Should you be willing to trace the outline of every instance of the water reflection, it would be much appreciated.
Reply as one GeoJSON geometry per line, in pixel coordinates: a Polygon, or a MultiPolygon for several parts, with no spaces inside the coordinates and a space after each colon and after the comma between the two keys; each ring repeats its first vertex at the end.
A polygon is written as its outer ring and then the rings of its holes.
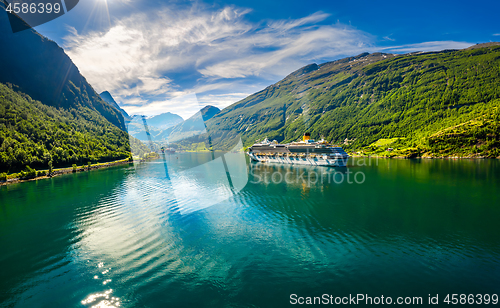
{"type": "Polygon", "coordinates": [[[170,160],[173,155],[162,154],[162,169],[159,160],[146,163],[135,162],[136,173],[138,177],[137,181],[148,180],[153,178],[162,183],[157,185],[156,190],[175,195],[176,206],[179,213],[184,215],[210,207],[230,198],[241,191],[248,182],[248,173],[246,159],[241,140],[240,138],[229,152],[206,153],[201,155],[194,155],[197,158],[205,156],[205,160],[191,159],[193,155],[181,155],[181,161],[188,159],[189,163],[179,165],[179,154],[174,161],[170,160]]]}
{"type": "MultiPolygon", "coordinates": [[[[188,213],[181,213],[181,207],[197,207],[196,201],[180,200],[165,177],[163,161],[67,176],[0,189],[0,244],[4,249],[0,257],[3,267],[0,277],[0,301],[6,306],[74,306],[80,304],[90,307],[182,306],[211,307],[247,306],[272,307],[287,305],[290,292],[312,295],[335,291],[339,295],[356,292],[402,296],[425,296],[429,293],[497,292],[500,281],[499,197],[497,193],[500,174],[498,162],[485,161],[483,165],[471,162],[380,160],[377,165],[352,164],[343,169],[302,166],[251,164],[248,171],[249,181],[243,190],[216,204],[188,213]],[[363,183],[340,181],[340,175],[346,177],[362,171],[366,178],[363,183]]],[[[168,160],[172,182],[175,175],[212,160],[202,154],[186,154],[168,160]]],[[[182,180],[187,183],[185,195],[193,194],[190,187],[205,187],[212,180],[191,175],[182,180]]]]}
{"type": "Polygon", "coordinates": [[[111,308],[120,307],[120,299],[116,297],[112,297],[110,294],[114,291],[112,289],[108,289],[110,290],[107,290],[102,293],[97,293],[89,295],[85,300],[81,301],[82,305],[87,305],[94,304],[90,307],[95,308],[111,308]]]}
{"type": "Polygon", "coordinates": [[[341,184],[345,182],[349,184],[361,184],[365,181],[365,176],[363,172],[359,171],[355,173],[347,167],[326,167],[273,164],[266,164],[255,162],[250,163],[250,175],[251,177],[249,181],[253,184],[266,185],[273,185],[286,184],[286,186],[308,187],[327,184],[341,184]]]}

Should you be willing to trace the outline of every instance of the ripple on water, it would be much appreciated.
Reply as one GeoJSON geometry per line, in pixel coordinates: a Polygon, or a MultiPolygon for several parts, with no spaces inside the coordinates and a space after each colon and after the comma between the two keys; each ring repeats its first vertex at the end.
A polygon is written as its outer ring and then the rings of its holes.
{"type": "MultiPolygon", "coordinates": [[[[20,206],[7,208],[0,227],[12,240],[0,235],[0,244],[17,253],[2,255],[2,262],[15,265],[18,258],[25,268],[18,266],[10,275],[19,275],[19,281],[7,280],[11,286],[2,288],[11,298],[9,303],[22,302],[32,306],[47,305],[57,293],[61,303],[71,306],[80,303],[87,307],[196,305],[201,302],[191,294],[207,299],[201,303],[214,307],[246,305],[266,306],[258,298],[263,297],[277,307],[281,302],[272,298],[287,298],[286,292],[346,292],[356,290],[383,294],[388,290],[404,291],[406,287],[421,293],[448,290],[449,286],[488,290],[499,283],[500,265],[498,239],[491,231],[500,231],[491,217],[498,217],[499,209],[478,202],[464,205],[450,216],[447,207],[438,205],[427,207],[432,193],[418,195],[403,206],[382,198],[358,197],[365,191],[383,191],[384,185],[399,185],[392,181],[401,169],[392,170],[389,178],[384,178],[384,168],[366,177],[380,177],[362,190],[354,190],[350,187],[326,186],[318,184],[308,187],[296,184],[250,184],[237,194],[208,207],[200,207],[190,194],[192,190],[208,190],[214,188],[202,179],[184,177],[186,198],[180,198],[173,192],[171,183],[159,172],[147,174],[147,166],[141,166],[147,177],[129,170],[123,174],[101,172],[102,182],[90,183],[82,177],[75,177],[83,185],[77,185],[63,178],[51,180],[54,185],[41,186],[39,193],[40,205],[29,203],[35,198],[14,192],[12,199],[20,206]],[[28,243],[15,251],[13,241],[28,243]],[[482,219],[481,224],[469,219],[471,213],[482,219]],[[439,219],[429,219],[436,211],[442,211],[439,219]],[[15,237],[20,230],[30,235],[15,237]]],[[[205,196],[210,199],[225,187],[217,186],[205,196]]],[[[413,186],[410,177],[402,189],[413,186]]]]}

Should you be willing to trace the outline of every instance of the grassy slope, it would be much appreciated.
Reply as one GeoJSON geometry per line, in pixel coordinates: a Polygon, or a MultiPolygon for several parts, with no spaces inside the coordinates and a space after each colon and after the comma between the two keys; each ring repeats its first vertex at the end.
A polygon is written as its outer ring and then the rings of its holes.
{"type": "Polygon", "coordinates": [[[207,123],[215,145],[223,147],[241,134],[245,145],[250,145],[258,139],[265,137],[287,142],[298,139],[304,132],[310,131],[313,138],[325,137],[337,143],[343,143],[346,139],[351,140],[345,147],[349,149],[362,149],[366,152],[375,153],[386,149],[369,146],[380,139],[403,138],[390,145],[396,150],[390,155],[401,155],[416,156],[420,155],[441,156],[457,155],[468,156],[472,155],[492,157],[499,156],[498,111],[500,92],[500,45],[483,46],[464,50],[404,55],[366,54],[320,65],[309,65],[291,74],[281,81],[226,108],[207,123]],[[463,124],[473,120],[475,125],[463,124]]]}

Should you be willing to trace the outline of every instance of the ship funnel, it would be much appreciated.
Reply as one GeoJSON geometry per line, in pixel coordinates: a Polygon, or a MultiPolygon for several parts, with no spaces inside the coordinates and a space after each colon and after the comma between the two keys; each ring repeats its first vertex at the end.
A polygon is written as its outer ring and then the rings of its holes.
{"type": "Polygon", "coordinates": [[[303,141],[305,142],[309,140],[310,138],[310,133],[306,132],[303,136],[303,141]]]}

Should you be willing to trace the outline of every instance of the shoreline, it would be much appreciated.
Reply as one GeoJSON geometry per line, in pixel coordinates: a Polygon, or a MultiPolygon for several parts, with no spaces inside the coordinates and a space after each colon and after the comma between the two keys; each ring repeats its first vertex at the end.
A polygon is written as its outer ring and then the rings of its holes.
{"type": "MultiPolygon", "coordinates": [[[[38,176],[33,178],[25,179],[18,178],[8,179],[4,181],[0,181],[0,186],[39,180],[52,178],[58,176],[65,174],[88,171],[106,168],[118,165],[133,163],[128,158],[121,160],[105,163],[100,163],[90,166],[90,170],[87,166],[78,167],[75,172],[73,172],[73,167],[69,167],[65,168],[55,169],[51,175],[38,176]]],[[[395,159],[448,159],[452,160],[469,159],[480,159],[484,160],[491,159],[500,159],[500,157],[493,158],[476,156],[476,157],[447,156],[443,157],[438,157],[424,156],[414,157],[396,156],[392,157],[373,155],[359,155],[351,154],[350,157],[353,158],[360,158],[395,159]]],[[[48,171],[46,170],[37,170],[40,171],[48,171]]]]}
{"type": "Polygon", "coordinates": [[[351,154],[350,156],[354,158],[354,157],[359,158],[366,158],[370,157],[375,158],[396,159],[451,159],[455,160],[464,159],[483,159],[485,160],[490,159],[494,160],[496,159],[500,159],[500,157],[495,157],[473,156],[443,156],[441,157],[427,156],[408,157],[404,156],[396,156],[390,157],[386,156],[370,155],[359,155],[351,154]]]}
{"type": "MultiPolygon", "coordinates": [[[[13,184],[39,180],[52,178],[58,176],[65,174],[101,169],[118,165],[126,164],[131,163],[128,158],[120,160],[104,163],[100,163],[90,166],[90,170],[87,166],[78,167],[75,172],[73,172],[73,167],[62,168],[58,169],[54,169],[52,174],[50,176],[46,175],[42,176],[37,176],[33,178],[25,179],[18,178],[8,179],[5,181],[0,181],[0,186],[8,185],[13,184]]],[[[46,170],[37,170],[40,171],[48,171],[46,170]]]]}

